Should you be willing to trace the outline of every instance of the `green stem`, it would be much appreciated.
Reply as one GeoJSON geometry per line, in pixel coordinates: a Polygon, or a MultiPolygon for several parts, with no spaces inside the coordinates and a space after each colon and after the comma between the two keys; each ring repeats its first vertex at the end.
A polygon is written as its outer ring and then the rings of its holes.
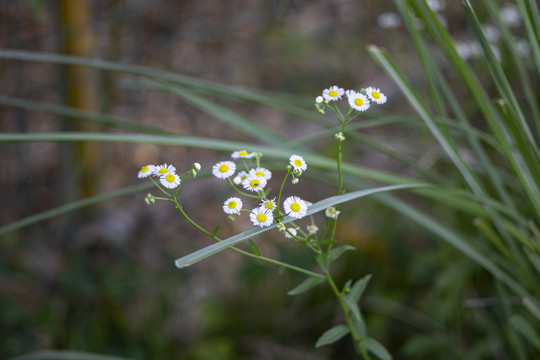
{"type": "MultiPolygon", "coordinates": [[[[231,247],[231,249],[246,256],[254,258],[270,263],[287,268],[292,270],[306,274],[313,277],[324,279],[325,276],[293,265],[269,258],[251,253],[235,247],[231,247]]],[[[223,241],[199,225],[186,214],[177,198],[174,197],[171,190],[172,200],[175,204],[177,208],[186,219],[189,222],[195,227],[202,232],[218,242],[223,241]]]]}
{"type": "Polygon", "coordinates": [[[291,171],[290,169],[285,176],[281,185],[280,190],[278,196],[278,198],[276,210],[276,217],[278,217],[280,215],[279,210],[279,205],[281,202],[281,197],[285,182],[289,175],[291,171]]]}
{"type": "Polygon", "coordinates": [[[326,279],[338,301],[338,302],[343,313],[348,327],[350,330],[351,335],[360,353],[365,360],[372,360],[368,354],[364,348],[360,344],[360,339],[355,332],[350,318],[348,309],[344,303],[342,299],[341,294],[330,274],[328,270],[326,273],[326,279]]]}

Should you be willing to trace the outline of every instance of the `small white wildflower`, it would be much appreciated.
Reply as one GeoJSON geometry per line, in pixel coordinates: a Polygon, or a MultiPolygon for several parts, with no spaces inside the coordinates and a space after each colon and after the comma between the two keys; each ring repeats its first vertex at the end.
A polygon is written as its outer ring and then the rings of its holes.
{"type": "Polygon", "coordinates": [[[255,153],[253,152],[249,153],[245,150],[241,150],[239,151],[234,151],[231,156],[233,159],[246,158],[251,158],[255,156],[255,153]]]}
{"type": "Polygon", "coordinates": [[[276,198],[269,200],[264,200],[261,204],[260,206],[265,209],[269,211],[270,211],[274,210],[277,206],[275,199],[276,198]]]}
{"type": "Polygon", "coordinates": [[[313,224],[311,224],[306,227],[308,234],[311,235],[316,234],[318,231],[319,230],[317,226],[313,224]]]}
{"type": "Polygon", "coordinates": [[[238,185],[240,184],[247,178],[248,174],[247,172],[242,170],[237,175],[233,180],[234,184],[238,185]]]}
{"type": "Polygon", "coordinates": [[[243,204],[241,199],[237,197],[230,197],[224,202],[223,207],[223,211],[228,214],[237,214],[241,211],[243,204]]]}
{"type": "Polygon", "coordinates": [[[270,180],[272,176],[272,175],[271,171],[265,168],[259,167],[257,168],[252,169],[249,171],[249,175],[253,175],[265,178],[266,180],[270,180]]]}
{"type": "Polygon", "coordinates": [[[383,104],[387,101],[387,97],[380,91],[380,89],[372,87],[368,87],[365,91],[370,100],[378,104],[383,104]]]}
{"type": "Polygon", "coordinates": [[[165,164],[154,167],[154,174],[152,175],[161,176],[168,173],[176,173],[176,168],[172,165],[167,165],[165,162],[165,164]]]}
{"type": "Polygon", "coordinates": [[[236,169],[236,164],[230,161],[221,161],[214,165],[212,169],[213,175],[217,177],[218,178],[225,179],[231,176],[235,173],[236,169]]]}
{"type": "Polygon", "coordinates": [[[302,172],[306,170],[307,168],[307,164],[303,158],[303,157],[294,154],[290,157],[289,162],[291,166],[292,166],[295,171],[302,172]]]}
{"type": "Polygon", "coordinates": [[[337,210],[333,207],[329,207],[325,210],[325,214],[328,218],[337,219],[340,213],[341,212],[337,210]]]}
{"type": "Polygon", "coordinates": [[[370,107],[370,103],[367,97],[359,92],[352,90],[348,90],[347,92],[347,96],[350,107],[358,111],[365,111],[370,107]]]}
{"type": "Polygon", "coordinates": [[[270,226],[274,220],[272,212],[266,210],[260,207],[253,209],[249,216],[250,216],[250,219],[255,226],[263,227],[270,226]]]}
{"type": "Polygon", "coordinates": [[[266,186],[267,182],[265,178],[260,177],[253,175],[248,175],[244,181],[242,182],[243,188],[249,191],[257,192],[261,190],[266,186]]]}
{"type": "Polygon", "coordinates": [[[339,88],[338,86],[334,85],[327,89],[324,89],[322,95],[325,99],[329,101],[333,101],[340,100],[341,98],[344,94],[345,93],[343,88],[339,88]]]}
{"type": "Polygon", "coordinates": [[[303,200],[297,196],[291,196],[286,198],[283,204],[284,212],[291,217],[298,219],[302,218],[307,215],[307,206],[303,200]]]}
{"type": "Polygon", "coordinates": [[[149,176],[154,174],[155,168],[155,166],[153,165],[147,165],[143,167],[142,167],[138,173],[138,178],[145,178],[149,176]]]}
{"type": "Polygon", "coordinates": [[[176,174],[171,172],[165,174],[160,177],[160,181],[163,186],[170,189],[173,189],[180,185],[181,181],[180,177],[176,174]]]}

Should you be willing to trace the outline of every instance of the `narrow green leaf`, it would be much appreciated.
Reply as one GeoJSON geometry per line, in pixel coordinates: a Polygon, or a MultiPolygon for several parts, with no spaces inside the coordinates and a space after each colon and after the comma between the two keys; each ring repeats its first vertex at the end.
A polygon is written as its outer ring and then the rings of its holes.
{"type": "Polygon", "coordinates": [[[344,304],[350,311],[357,320],[361,320],[362,318],[359,307],[358,308],[357,302],[354,302],[349,296],[345,295],[341,297],[344,304]]]}
{"type": "Polygon", "coordinates": [[[372,338],[369,337],[364,339],[361,342],[361,346],[362,346],[367,350],[377,356],[379,359],[384,360],[391,360],[392,358],[391,354],[388,351],[385,347],[376,340],[372,338]]]}
{"type": "Polygon", "coordinates": [[[532,326],[526,319],[519,315],[515,315],[510,318],[510,323],[515,330],[519,333],[535,347],[540,350],[540,338],[536,330],[537,327],[532,326]]]}
{"type": "MultiPolygon", "coordinates": [[[[154,187],[154,185],[150,183],[145,183],[143,184],[139,184],[127,187],[117,190],[101,194],[91,197],[75,201],[35,214],[9,224],[0,227],[0,235],[4,234],[47,219],[74,211],[75,210],[100,203],[114,198],[123,196],[144,190],[150,189],[154,187]]],[[[141,205],[143,202],[141,198],[141,205]]]]}
{"type": "Polygon", "coordinates": [[[318,347],[317,348],[322,346],[331,344],[339,340],[350,332],[349,328],[344,325],[338,325],[326,331],[317,341],[315,347],[318,347]]]}
{"type": "Polygon", "coordinates": [[[348,245],[344,245],[333,249],[332,250],[328,256],[327,260],[329,264],[338,258],[344,253],[347,251],[355,250],[356,248],[352,246],[348,245]]]}
{"type": "Polygon", "coordinates": [[[358,302],[366,287],[368,283],[371,278],[371,274],[368,274],[362,278],[357,281],[353,286],[350,291],[347,295],[354,303],[358,302]]]}
{"type": "Polygon", "coordinates": [[[522,303],[527,310],[535,317],[537,321],[540,321],[540,309],[538,306],[537,302],[533,299],[527,298],[522,299],[522,303]]]}
{"type": "Polygon", "coordinates": [[[292,296],[300,294],[325,281],[325,279],[323,278],[319,278],[309,277],[302,282],[297,286],[288,292],[287,293],[287,294],[292,296]]]}
{"type": "Polygon", "coordinates": [[[219,224],[214,228],[213,233],[213,235],[216,236],[220,228],[221,224],[219,224]]]}
{"type": "MultiPolygon", "coordinates": [[[[233,246],[248,239],[256,236],[274,228],[278,225],[275,223],[269,227],[252,229],[240,234],[233,236],[218,243],[213,244],[209,246],[178,259],[175,262],[176,266],[180,268],[186,267],[233,246]]],[[[308,207],[307,216],[318,212],[324,211],[327,207],[332,206],[353,200],[358,198],[377,193],[402,189],[409,189],[430,186],[425,184],[423,185],[399,185],[389,186],[357,191],[337,196],[330,197],[320,201],[308,207]]],[[[287,216],[281,221],[284,225],[296,219],[287,216]]]]}
{"type": "Polygon", "coordinates": [[[360,318],[354,317],[351,318],[351,323],[353,331],[357,338],[362,338],[366,337],[367,333],[365,322],[362,316],[358,317],[360,318]]]}
{"type": "Polygon", "coordinates": [[[261,254],[260,250],[253,240],[251,239],[249,239],[250,245],[252,250],[255,255],[260,256],[261,256],[261,254]]]}

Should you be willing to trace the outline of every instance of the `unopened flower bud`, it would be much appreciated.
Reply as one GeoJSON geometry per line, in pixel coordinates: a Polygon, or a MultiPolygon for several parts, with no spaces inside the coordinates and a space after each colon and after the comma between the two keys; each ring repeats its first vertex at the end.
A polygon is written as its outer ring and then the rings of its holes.
{"type": "Polygon", "coordinates": [[[196,162],[193,165],[193,169],[197,171],[200,171],[201,170],[201,166],[200,163],[196,162]]]}
{"type": "Polygon", "coordinates": [[[335,134],[335,136],[336,140],[340,141],[344,141],[345,139],[345,137],[342,132],[339,132],[335,134]]]}
{"type": "Polygon", "coordinates": [[[318,228],[316,225],[312,224],[313,225],[308,225],[307,227],[307,231],[309,235],[316,234],[319,229],[318,228]]]}
{"type": "Polygon", "coordinates": [[[151,204],[155,203],[155,197],[151,194],[149,193],[145,199],[146,204],[150,205],[151,204]]]}
{"type": "Polygon", "coordinates": [[[291,182],[293,183],[291,184],[297,184],[299,181],[299,179],[295,177],[296,178],[293,178],[291,182]]]}
{"type": "Polygon", "coordinates": [[[323,98],[322,96],[317,96],[316,99],[316,103],[318,104],[322,103],[324,99],[323,98]]]}

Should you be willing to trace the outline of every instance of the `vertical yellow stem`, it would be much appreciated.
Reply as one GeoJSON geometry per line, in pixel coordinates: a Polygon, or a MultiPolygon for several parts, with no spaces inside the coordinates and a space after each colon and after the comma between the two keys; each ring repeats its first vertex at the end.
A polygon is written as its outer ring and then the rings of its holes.
{"type": "MultiPolygon", "coordinates": [[[[63,50],[65,54],[83,57],[91,57],[93,44],[90,4],[90,0],[61,0],[61,13],[63,44],[63,50]]],[[[67,106],[90,111],[95,110],[96,104],[96,77],[95,70],[78,66],[67,65],[65,69],[65,93],[67,106]]],[[[77,143],[74,147],[72,160],[75,168],[80,168],[80,180],[83,196],[89,196],[95,193],[96,183],[94,174],[98,158],[97,153],[97,144],[83,143],[77,143]]],[[[84,132],[93,131],[93,127],[88,123],[80,122],[68,127],[70,130],[84,132]]]]}

